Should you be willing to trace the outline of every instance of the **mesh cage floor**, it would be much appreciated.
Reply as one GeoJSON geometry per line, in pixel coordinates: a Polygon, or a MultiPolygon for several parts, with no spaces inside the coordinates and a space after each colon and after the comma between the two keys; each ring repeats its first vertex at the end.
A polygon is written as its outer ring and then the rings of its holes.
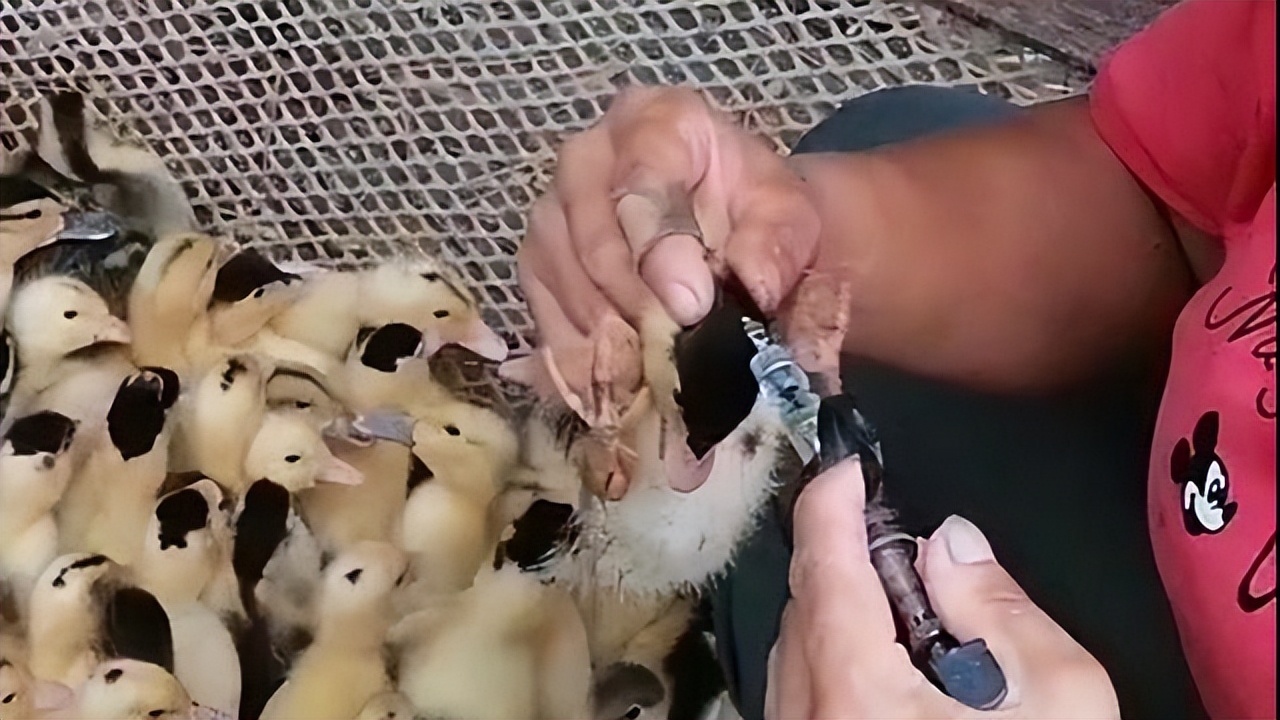
{"type": "Polygon", "coordinates": [[[1088,81],[1085,73],[929,6],[876,0],[723,0],[699,4],[641,0],[464,2],[364,0],[237,2],[190,0],[15,0],[0,10],[0,139],[6,154],[28,145],[36,96],[65,87],[86,93],[100,114],[155,149],[183,183],[203,226],[269,252],[274,259],[328,267],[360,267],[387,258],[437,254],[460,267],[484,301],[486,320],[518,350],[533,340],[512,264],[527,208],[548,179],[559,139],[594,122],[619,86],[637,83],[687,83],[702,88],[722,107],[784,147],[847,99],[887,86],[915,83],[973,86],[1023,104],[1073,93],[1088,81]]]}

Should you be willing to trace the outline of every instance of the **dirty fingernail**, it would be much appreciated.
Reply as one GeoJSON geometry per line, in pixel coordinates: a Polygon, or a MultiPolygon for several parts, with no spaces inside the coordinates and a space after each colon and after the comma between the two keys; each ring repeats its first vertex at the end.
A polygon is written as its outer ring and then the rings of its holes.
{"type": "Polygon", "coordinates": [[[966,565],[993,562],[995,558],[991,546],[983,533],[973,524],[960,516],[952,515],[946,519],[930,538],[930,542],[941,539],[951,560],[955,563],[966,565]]]}
{"type": "Polygon", "coordinates": [[[771,263],[764,263],[755,271],[755,280],[748,285],[748,289],[756,303],[762,311],[769,312],[776,310],[778,302],[778,296],[781,291],[781,280],[779,270],[771,263]]]}

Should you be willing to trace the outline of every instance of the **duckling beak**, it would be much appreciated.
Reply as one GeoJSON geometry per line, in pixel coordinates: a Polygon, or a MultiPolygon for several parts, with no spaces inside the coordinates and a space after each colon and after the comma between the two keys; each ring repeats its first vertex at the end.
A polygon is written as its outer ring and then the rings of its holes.
{"type": "Polygon", "coordinates": [[[116,236],[119,232],[119,227],[113,216],[107,213],[99,212],[74,212],[62,214],[63,226],[49,242],[56,241],[86,242],[107,240],[116,236]]]}
{"type": "Polygon", "coordinates": [[[363,484],[365,480],[363,473],[353,466],[330,454],[317,477],[317,482],[351,486],[355,486],[363,484]]]}
{"type": "Polygon", "coordinates": [[[407,414],[392,410],[374,410],[357,418],[352,424],[356,431],[374,439],[397,443],[411,448],[414,443],[414,428],[417,423],[415,419],[407,414]]]}
{"type": "Polygon", "coordinates": [[[130,344],[132,340],[131,330],[125,321],[114,316],[110,316],[103,321],[101,326],[93,336],[93,344],[111,343],[122,344],[130,344]]]}

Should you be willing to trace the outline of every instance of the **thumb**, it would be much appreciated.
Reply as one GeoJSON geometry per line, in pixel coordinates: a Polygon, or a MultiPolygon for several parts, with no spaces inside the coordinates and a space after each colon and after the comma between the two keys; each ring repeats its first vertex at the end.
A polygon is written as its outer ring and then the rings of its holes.
{"type": "Polygon", "coordinates": [[[1117,701],[1108,676],[1100,664],[1027,596],[1021,587],[996,560],[988,540],[976,526],[961,517],[951,516],[937,529],[926,545],[922,573],[927,592],[943,625],[961,642],[983,638],[1006,675],[1010,690],[1003,708],[1022,708],[1020,714],[1050,713],[1056,717],[1120,717],[1117,701]]]}

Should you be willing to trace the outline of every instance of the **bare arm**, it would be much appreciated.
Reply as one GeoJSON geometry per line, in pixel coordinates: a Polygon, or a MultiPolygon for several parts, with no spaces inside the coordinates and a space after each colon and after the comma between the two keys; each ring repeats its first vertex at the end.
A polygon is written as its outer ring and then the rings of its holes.
{"type": "Polygon", "coordinates": [[[788,163],[803,177],[822,224],[816,271],[826,269],[849,276],[852,297],[844,351],[914,371],[992,390],[1033,391],[1061,387],[1130,352],[1167,344],[1173,322],[1194,286],[1193,275],[1174,225],[1095,133],[1085,98],[1078,98],[1038,108],[1010,122],[933,137],[865,153],[796,155],[788,163]]]}

